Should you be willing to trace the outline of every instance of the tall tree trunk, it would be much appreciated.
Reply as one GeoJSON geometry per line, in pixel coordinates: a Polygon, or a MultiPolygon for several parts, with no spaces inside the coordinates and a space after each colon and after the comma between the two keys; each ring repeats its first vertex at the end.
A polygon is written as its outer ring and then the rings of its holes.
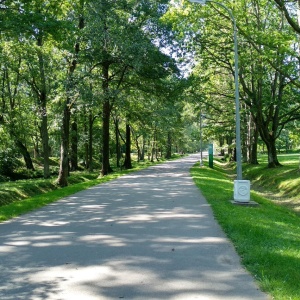
{"type": "Polygon", "coordinates": [[[61,141],[60,160],[60,164],[59,175],[57,180],[57,184],[62,187],[66,186],[68,185],[69,165],[69,157],[68,153],[69,147],[69,142],[70,120],[70,113],[69,104],[70,100],[68,100],[64,108],[62,124],[61,133],[61,141]]]}
{"type": "Polygon", "coordinates": [[[146,140],[143,135],[142,143],[142,147],[140,156],[140,160],[143,161],[145,160],[145,152],[146,140]]]}
{"type": "Polygon", "coordinates": [[[42,146],[43,152],[44,170],[44,178],[49,178],[50,176],[50,162],[49,155],[50,157],[49,141],[48,124],[47,115],[46,115],[42,117],[41,128],[42,146]]]}
{"type": "Polygon", "coordinates": [[[263,118],[261,113],[258,113],[255,119],[255,122],[257,127],[259,131],[260,136],[265,144],[267,148],[268,160],[268,168],[274,168],[281,165],[278,160],[277,156],[276,141],[276,129],[273,125],[273,131],[270,131],[266,123],[263,118]]]}
{"type": "Polygon", "coordinates": [[[115,125],[115,133],[116,149],[116,160],[117,160],[116,164],[119,169],[120,166],[120,162],[121,156],[120,145],[119,128],[119,120],[117,116],[114,121],[115,125]]]}
{"type": "MultiPolygon", "coordinates": [[[[152,151],[152,145],[149,137],[147,140],[147,152],[148,160],[151,161],[152,151]]],[[[153,157],[152,160],[153,162],[153,157]]]]}
{"type": "MultiPolygon", "coordinates": [[[[47,109],[47,91],[46,84],[45,67],[43,54],[40,48],[37,53],[38,57],[39,65],[39,74],[41,82],[41,86],[38,95],[41,120],[41,129],[40,127],[41,132],[42,144],[44,164],[44,178],[50,178],[50,174],[49,143],[48,122],[47,109]]],[[[42,48],[43,44],[42,35],[37,40],[38,47],[42,48]]]]}
{"type": "Polygon", "coordinates": [[[89,171],[92,172],[93,170],[93,123],[95,119],[92,115],[92,112],[90,112],[89,117],[89,144],[88,148],[89,154],[88,152],[89,167],[89,171]]]}
{"type": "Polygon", "coordinates": [[[277,155],[276,143],[274,142],[277,140],[273,139],[271,139],[266,143],[268,154],[268,168],[274,168],[280,166],[282,166],[281,165],[278,160],[277,155]]]}
{"type": "Polygon", "coordinates": [[[34,153],[34,157],[35,159],[39,157],[40,156],[39,147],[37,142],[35,142],[34,145],[34,150],[33,148],[34,153]]]}
{"type": "Polygon", "coordinates": [[[142,152],[141,148],[139,144],[138,138],[140,137],[136,136],[135,137],[135,143],[137,150],[137,162],[141,162],[140,161],[142,157],[142,152]]]}
{"type": "Polygon", "coordinates": [[[250,113],[248,114],[247,115],[246,123],[247,125],[247,135],[245,140],[247,152],[246,155],[248,164],[249,163],[251,163],[252,149],[252,143],[253,135],[254,131],[253,126],[255,126],[252,121],[252,117],[250,113]]]}
{"type": "Polygon", "coordinates": [[[258,139],[259,133],[256,124],[255,124],[252,122],[254,129],[253,127],[253,132],[251,141],[250,146],[250,153],[249,160],[250,164],[256,165],[259,164],[258,161],[258,155],[257,151],[258,145],[258,139]]]}
{"type": "Polygon", "coordinates": [[[28,151],[26,146],[19,140],[18,139],[15,143],[17,147],[21,153],[24,159],[25,165],[26,163],[26,168],[29,170],[35,170],[33,164],[31,157],[28,151]]]}
{"type": "Polygon", "coordinates": [[[88,156],[89,150],[89,141],[88,136],[89,138],[88,120],[86,117],[87,115],[86,108],[84,108],[84,121],[83,128],[85,137],[84,146],[84,158],[85,164],[84,162],[85,169],[89,170],[89,154],[88,156]]]}
{"type": "Polygon", "coordinates": [[[151,147],[151,157],[150,161],[153,162],[154,162],[155,147],[156,143],[156,135],[154,132],[153,139],[151,147]]]}
{"type": "MultiPolygon", "coordinates": [[[[232,156],[235,156],[232,146],[233,140],[231,136],[227,136],[226,139],[228,146],[228,154],[230,159],[232,159],[232,156]]],[[[236,159],[234,158],[233,158],[234,160],[236,159]]]]}
{"type": "Polygon", "coordinates": [[[126,169],[130,169],[132,168],[131,155],[131,129],[129,124],[126,124],[126,143],[125,158],[123,166],[126,169]]]}
{"type": "Polygon", "coordinates": [[[71,140],[71,146],[70,163],[71,171],[75,171],[78,170],[78,127],[76,117],[75,115],[72,123],[71,124],[71,136],[70,134],[71,140]]]}
{"type": "MultiPolygon", "coordinates": [[[[72,91],[74,86],[73,81],[73,75],[77,66],[78,61],[77,60],[80,49],[80,45],[78,41],[74,48],[74,55],[71,62],[69,61],[68,73],[67,93],[67,98],[64,105],[63,117],[61,131],[61,145],[60,166],[59,175],[57,180],[57,184],[63,187],[68,185],[69,165],[69,151],[70,129],[70,118],[71,114],[70,111],[72,103],[72,100],[69,95],[70,95],[72,91]]],[[[84,1],[82,0],[80,2],[81,8],[81,12],[79,18],[79,23],[78,28],[83,30],[84,26],[84,20],[83,11],[84,1]]]]}
{"type": "Polygon", "coordinates": [[[168,133],[167,141],[166,154],[165,158],[166,156],[166,159],[170,159],[172,155],[172,138],[170,130],[168,133]]]}
{"type": "Polygon", "coordinates": [[[225,154],[224,144],[224,140],[225,140],[223,136],[220,136],[219,139],[219,144],[221,149],[220,152],[221,156],[224,156],[225,154]]]}
{"type": "Polygon", "coordinates": [[[134,133],[136,132],[134,131],[131,126],[131,130],[132,136],[134,140],[137,151],[137,162],[140,162],[141,156],[141,150],[139,142],[139,138],[140,136],[134,133]]]}
{"type": "Polygon", "coordinates": [[[110,124],[110,103],[108,98],[104,100],[103,105],[103,110],[102,115],[103,113],[102,126],[102,164],[101,175],[104,176],[109,174],[112,170],[110,166],[109,158],[110,158],[109,152],[110,136],[109,132],[110,124]]]}
{"type": "Polygon", "coordinates": [[[112,171],[109,160],[110,156],[109,154],[110,136],[109,129],[110,131],[110,118],[111,108],[110,104],[109,85],[109,68],[110,64],[108,62],[104,62],[102,65],[102,73],[103,77],[102,82],[102,88],[104,93],[104,97],[102,115],[102,164],[101,175],[103,176],[107,175],[112,171]]]}
{"type": "MultiPolygon", "coordinates": [[[[241,148],[242,156],[242,161],[244,162],[248,162],[249,160],[249,148],[248,146],[249,142],[248,142],[251,136],[251,133],[249,128],[249,124],[248,120],[250,117],[248,114],[244,113],[242,115],[243,120],[243,124],[245,124],[242,128],[241,126],[242,134],[241,148]]],[[[245,109],[246,112],[246,106],[244,109],[245,109]]]]}

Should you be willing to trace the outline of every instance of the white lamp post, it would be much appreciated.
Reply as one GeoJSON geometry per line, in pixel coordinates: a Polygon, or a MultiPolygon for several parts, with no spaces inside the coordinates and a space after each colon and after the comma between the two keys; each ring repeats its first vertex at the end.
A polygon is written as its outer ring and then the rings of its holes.
{"type": "Polygon", "coordinates": [[[203,148],[202,133],[202,112],[200,109],[200,167],[204,166],[203,165],[203,148]]]}
{"type": "Polygon", "coordinates": [[[210,0],[189,0],[190,2],[202,4],[203,5],[209,2],[214,3],[224,8],[228,13],[232,21],[234,29],[234,69],[235,91],[235,111],[236,133],[236,153],[237,175],[237,180],[235,180],[234,195],[234,200],[238,202],[249,202],[250,198],[250,182],[246,180],[242,180],[242,169],[241,146],[240,121],[240,116],[239,93],[238,68],[238,52],[237,31],[236,22],[231,10],[227,8],[224,4],[210,0]]]}

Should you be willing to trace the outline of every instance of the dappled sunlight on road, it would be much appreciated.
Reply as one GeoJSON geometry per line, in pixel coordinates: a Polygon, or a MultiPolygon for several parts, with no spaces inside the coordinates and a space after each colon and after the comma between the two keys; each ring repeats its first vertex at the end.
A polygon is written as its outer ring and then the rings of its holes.
{"type": "Polygon", "coordinates": [[[4,223],[0,225],[0,282],[0,300],[11,300],[22,299],[26,300],[97,299],[183,299],[221,299],[231,299],[236,292],[236,286],[245,276],[241,268],[237,267],[239,258],[231,253],[232,247],[227,241],[212,217],[210,207],[195,186],[188,173],[195,160],[193,157],[185,160],[172,162],[127,175],[111,182],[90,188],[34,212],[4,223]],[[218,287],[213,283],[218,278],[218,287]]]}

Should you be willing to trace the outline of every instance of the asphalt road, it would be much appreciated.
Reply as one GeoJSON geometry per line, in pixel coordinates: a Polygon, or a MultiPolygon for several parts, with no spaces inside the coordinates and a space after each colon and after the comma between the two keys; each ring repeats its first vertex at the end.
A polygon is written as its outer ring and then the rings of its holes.
{"type": "Polygon", "coordinates": [[[259,290],[252,278],[241,266],[239,258],[212,215],[211,208],[194,184],[189,174],[189,169],[199,157],[194,155],[189,157],[155,166],[94,187],[61,200],[48,206],[0,225],[0,300],[48,300],[133,299],[159,299],[186,300],[193,299],[264,300],[270,298],[259,290]]]}

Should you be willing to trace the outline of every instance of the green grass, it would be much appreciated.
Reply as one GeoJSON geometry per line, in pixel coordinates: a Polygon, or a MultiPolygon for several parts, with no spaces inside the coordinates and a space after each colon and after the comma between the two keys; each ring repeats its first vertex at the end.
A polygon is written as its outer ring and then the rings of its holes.
{"type": "MultiPolygon", "coordinates": [[[[0,222],[13,218],[17,216],[46,205],[67,196],[101,183],[114,179],[129,172],[130,171],[122,171],[98,179],[94,179],[74,184],[64,188],[56,188],[52,191],[41,194],[39,190],[37,195],[25,199],[21,201],[15,201],[9,204],[0,207],[0,222]]],[[[74,181],[78,181],[78,178],[74,181]]],[[[28,191],[28,188],[25,190],[28,191]]],[[[30,185],[30,183],[27,184],[30,185]]]]}
{"type": "MultiPolygon", "coordinates": [[[[214,162],[214,170],[205,166],[201,168],[197,165],[191,169],[191,173],[197,186],[200,188],[204,196],[211,205],[216,218],[228,236],[232,241],[246,268],[251,272],[258,282],[261,288],[278,300],[287,299],[300,300],[300,219],[299,214],[286,207],[280,206],[252,191],[251,194],[251,199],[259,203],[259,207],[243,207],[234,205],[229,201],[233,199],[233,182],[228,176],[228,171],[225,165],[219,162],[214,162]]],[[[263,172],[262,176],[269,177],[272,175],[267,171],[267,175],[263,172]]],[[[247,174],[251,173],[250,166],[247,174]]]]}
{"type": "Polygon", "coordinates": [[[282,154],[277,156],[282,166],[272,169],[267,169],[267,157],[264,155],[259,157],[259,165],[255,166],[251,165],[245,165],[243,168],[243,173],[245,177],[251,181],[252,189],[260,193],[264,196],[276,201],[278,204],[282,204],[300,212],[300,179],[299,158],[299,154],[282,154]]]}

